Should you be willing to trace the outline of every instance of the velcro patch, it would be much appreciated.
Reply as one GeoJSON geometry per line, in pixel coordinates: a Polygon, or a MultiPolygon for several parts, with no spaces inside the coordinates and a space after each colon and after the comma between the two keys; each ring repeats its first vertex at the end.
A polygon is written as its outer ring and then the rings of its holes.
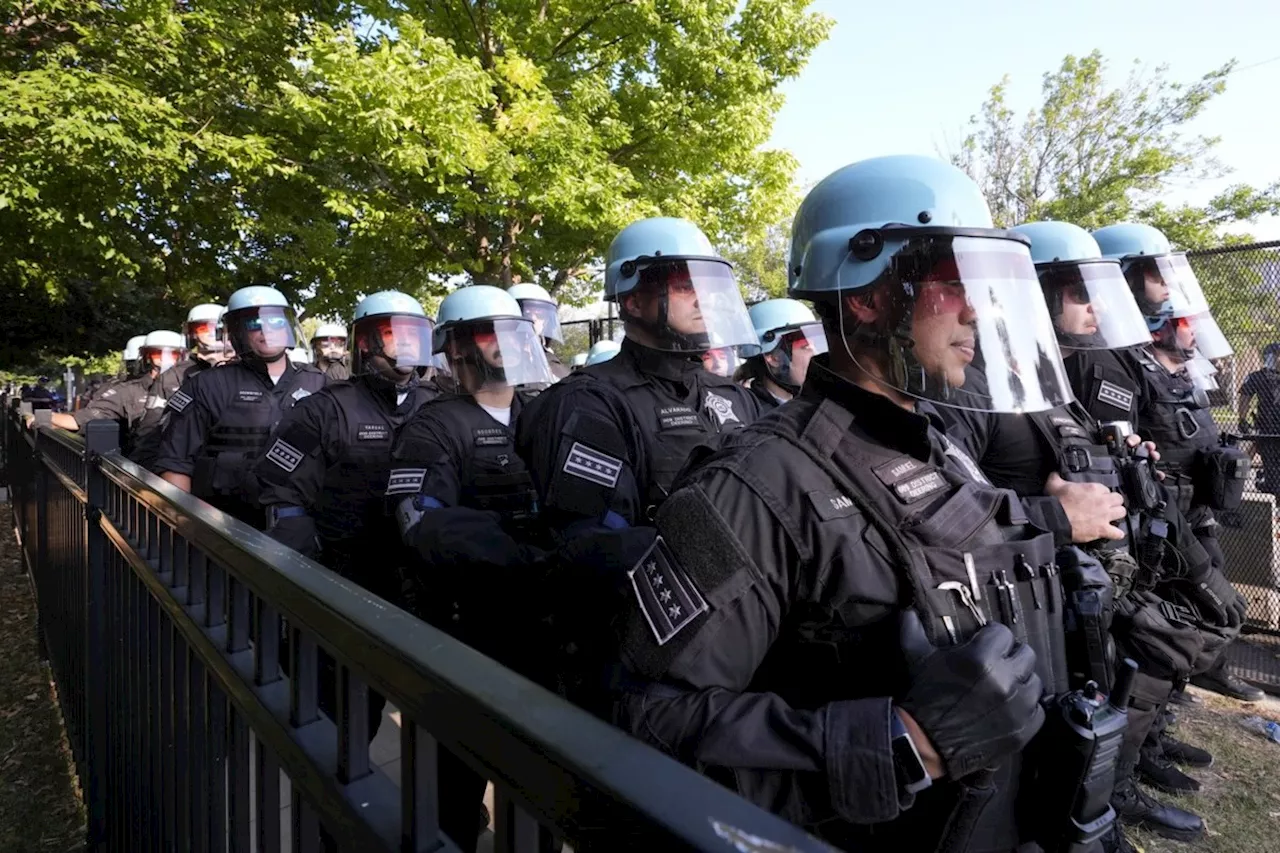
{"type": "Polygon", "coordinates": [[[194,401],[189,395],[182,391],[178,391],[170,398],[167,404],[168,408],[176,412],[181,413],[194,401]]]}
{"type": "Polygon", "coordinates": [[[562,470],[571,475],[610,488],[615,488],[623,466],[622,460],[593,449],[578,442],[574,441],[562,470]]]}
{"type": "Polygon", "coordinates": [[[285,471],[292,473],[298,466],[304,457],[304,453],[281,439],[277,439],[266,455],[266,459],[272,462],[285,471]]]}
{"type": "Polygon", "coordinates": [[[902,456],[876,466],[872,470],[876,477],[887,486],[892,486],[903,479],[915,474],[926,468],[926,463],[909,456],[902,456]]]}
{"type": "Polygon", "coordinates": [[[238,391],[237,398],[239,402],[256,403],[261,401],[263,394],[262,390],[250,389],[242,389],[238,391]]]}
{"type": "Polygon", "coordinates": [[[1097,400],[1102,403],[1108,404],[1127,412],[1132,409],[1134,393],[1107,381],[1103,380],[1099,384],[1099,389],[1097,395],[1097,400]]]}
{"type": "Polygon", "coordinates": [[[848,517],[857,513],[857,507],[851,498],[839,492],[809,491],[807,496],[818,515],[824,521],[848,517]]]}
{"type": "Polygon", "coordinates": [[[947,488],[947,481],[937,470],[931,470],[911,479],[903,481],[893,486],[893,488],[899,499],[908,504],[919,501],[947,488]]]}
{"type": "Polygon", "coordinates": [[[666,405],[655,407],[658,422],[660,430],[666,430],[684,428],[697,428],[702,425],[699,417],[692,407],[681,405],[666,405]]]}
{"type": "Polygon", "coordinates": [[[1074,423],[1067,425],[1058,425],[1057,430],[1059,436],[1064,437],[1083,439],[1089,439],[1089,434],[1082,428],[1074,423]]]}
{"type": "Polygon", "coordinates": [[[376,423],[372,424],[358,424],[357,429],[357,441],[375,441],[390,439],[390,430],[389,425],[382,423],[376,423]]]}
{"type": "Polygon", "coordinates": [[[488,447],[505,446],[510,443],[510,436],[506,430],[498,428],[484,428],[473,430],[474,447],[488,447]]]}
{"type": "Polygon", "coordinates": [[[637,601],[658,645],[664,645],[709,608],[705,599],[684,570],[678,565],[661,536],[658,536],[648,551],[628,573],[637,601]]]}
{"type": "Polygon", "coordinates": [[[391,469],[385,495],[409,494],[415,495],[420,492],[427,472],[424,468],[405,469],[391,469]]]}

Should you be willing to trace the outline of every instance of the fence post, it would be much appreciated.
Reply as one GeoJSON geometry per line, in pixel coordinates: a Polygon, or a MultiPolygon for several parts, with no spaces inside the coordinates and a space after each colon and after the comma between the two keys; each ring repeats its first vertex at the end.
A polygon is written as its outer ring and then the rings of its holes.
{"type": "Polygon", "coordinates": [[[52,413],[40,409],[34,416],[35,442],[32,455],[33,496],[35,503],[35,553],[27,552],[31,587],[36,599],[36,627],[39,653],[45,662],[50,661],[45,628],[46,610],[51,602],[41,600],[41,593],[47,588],[44,584],[45,574],[48,570],[48,482],[49,474],[42,449],[40,426],[49,423],[52,413]]]}
{"type": "Polygon", "coordinates": [[[87,847],[88,851],[105,850],[109,842],[107,822],[110,770],[107,766],[111,750],[107,740],[107,678],[105,654],[108,648],[105,603],[107,588],[107,540],[99,522],[107,496],[107,482],[98,465],[101,456],[119,448],[119,425],[113,420],[95,420],[86,424],[85,437],[86,516],[87,522],[85,595],[85,726],[85,777],[82,781],[87,815],[87,847]]]}

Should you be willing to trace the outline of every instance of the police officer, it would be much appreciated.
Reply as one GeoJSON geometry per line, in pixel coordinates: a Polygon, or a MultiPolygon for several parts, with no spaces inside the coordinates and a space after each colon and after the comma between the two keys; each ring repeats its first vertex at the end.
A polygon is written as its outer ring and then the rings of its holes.
{"type": "MultiPolygon", "coordinates": [[[[392,440],[402,424],[437,392],[431,384],[419,381],[431,359],[432,324],[416,299],[400,292],[386,291],[367,296],[357,305],[353,323],[354,355],[351,381],[333,382],[298,403],[284,415],[265,454],[257,460],[255,470],[262,487],[260,500],[267,513],[267,534],[389,601],[401,603],[401,571],[393,554],[399,537],[394,520],[386,514],[383,495],[391,462],[392,440]]],[[[336,691],[332,657],[322,653],[320,664],[320,709],[334,720],[336,691]]],[[[376,736],[386,699],[369,690],[369,741],[376,736]]]]}
{"type": "MultiPolygon", "coordinates": [[[[950,850],[1012,850],[1024,840],[1015,820],[1020,755],[1043,721],[1041,693],[1064,690],[1065,667],[1054,650],[1061,624],[1034,650],[1002,624],[1020,604],[1055,590],[1052,537],[1031,524],[1013,494],[990,486],[972,459],[946,437],[927,397],[1007,411],[1036,411],[1063,404],[1069,395],[1027,248],[1016,236],[994,229],[980,190],[961,171],[937,159],[909,156],[865,160],[830,175],[809,192],[795,218],[789,267],[791,297],[812,300],[823,323],[831,351],[812,360],[801,395],[732,437],[686,476],[657,514],[660,539],[623,585],[630,605],[620,621],[623,669],[617,676],[615,719],[624,728],[840,847],[861,850],[932,850],[943,841],[950,850]],[[986,388],[966,393],[966,369],[972,362],[985,373],[986,388]]],[[[1096,539],[1115,514],[1084,500],[1081,535],[1096,539]]]]}
{"type": "Polygon", "coordinates": [[[525,317],[533,323],[536,334],[541,338],[549,368],[556,381],[565,378],[570,372],[550,346],[552,341],[563,344],[563,334],[558,317],[558,304],[542,286],[530,283],[519,283],[511,286],[507,292],[518,302],[525,317]]]}
{"type": "Polygon", "coordinates": [[[1258,489],[1265,493],[1280,494],[1280,342],[1266,345],[1262,353],[1263,367],[1249,375],[1241,387],[1239,403],[1239,430],[1242,435],[1262,435],[1254,441],[1262,460],[1262,470],[1256,481],[1258,489]],[[1255,396],[1257,400],[1257,413],[1251,422],[1250,413],[1255,396]]]}
{"type": "MultiPolygon", "coordinates": [[[[1184,578],[1163,592],[1190,594],[1192,607],[1205,616],[1206,651],[1193,676],[1192,682],[1233,697],[1256,701],[1262,694],[1225,670],[1225,646],[1238,631],[1245,605],[1223,576],[1223,554],[1217,542],[1211,483],[1200,489],[1200,500],[1187,468],[1224,473],[1228,465],[1238,474],[1240,453],[1233,448],[1216,448],[1219,436],[1208,407],[1207,396],[1192,387],[1199,373],[1189,370],[1191,354],[1196,351],[1209,359],[1230,356],[1232,349],[1214,320],[1202,289],[1184,253],[1174,252],[1162,232],[1144,224],[1121,223],[1095,231],[1094,236],[1105,255],[1119,259],[1137,301],[1150,321],[1157,346],[1150,350],[1130,350],[1126,360],[1134,385],[1124,391],[1131,394],[1137,428],[1161,444],[1166,472],[1171,475],[1169,493],[1186,511],[1198,539],[1214,561],[1211,573],[1184,578]]],[[[1217,478],[1217,486],[1234,485],[1236,502],[1243,483],[1239,477],[1217,478]]]]}
{"type": "Polygon", "coordinates": [[[630,224],[612,241],[606,256],[605,299],[617,303],[626,334],[616,358],[584,368],[533,400],[517,434],[517,449],[528,465],[539,494],[542,521],[562,536],[572,537],[591,530],[644,524],[651,509],[661,503],[682,465],[696,447],[717,445],[723,437],[754,421],[760,410],[753,396],[730,380],[703,370],[701,355],[712,346],[746,346],[752,355],[759,348],[729,263],[718,256],[697,226],[682,219],[654,218],[630,224]]]}
{"type": "MultiPolygon", "coordinates": [[[[1117,463],[1099,433],[1098,423],[1076,403],[1022,416],[949,408],[941,410],[956,436],[997,486],[1013,489],[1031,504],[1043,505],[1043,495],[1064,481],[1098,484],[1112,490],[1104,498],[1117,502],[1122,482],[1117,463]]],[[[1069,361],[1078,353],[1130,348],[1151,341],[1147,326],[1116,259],[1104,259],[1089,232],[1068,223],[1045,222],[1017,226],[1013,231],[1026,236],[1060,347],[1069,361]]],[[[1140,611],[1143,625],[1160,618],[1159,599],[1130,599],[1129,594],[1136,584],[1150,588],[1119,529],[1085,549],[1099,571],[1088,575],[1086,561],[1060,559],[1064,582],[1073,591],[1083,590],[1107,606],[1073,613],[1075,660],[1068,660],[1074,671],[1083,670],[1099,684],[1110,685],[1117,655],[1104,639],[1111,626],[1114,601],[1126,610],[1119,621],[1126,628],[1140,611]]],[[[1150,749],[1139,757],[1141,747],[1171,689],[1173,672],[1155,667],[1131,645],[1143,639],[1126,635],[1120,640],[1123,653],[1146,663],[1132,693],[1127,734],[1120,754],[1112,803],[1121,821],[1185,840],[1203,833],[1203,822],[1192,813],[1159,803],[1135,785],[1135,770],[1144,770],[1163,780],[1191,780],[1150,749]]],[[[1180,548],[1195,550],[1202,565],[1208,562],[1183,518],[1176,518],[1171,539],[1180,548]]],[[[1183,665],[1189,670],[1200,642],[1194,632],[1169,628],[1192,642],[1183,665]]],[[[1070,538],[1048,510],[1043,516],[1062,544],[1070,538]]],[[[1169,739],[1170,753],[1193,756],[1203,751],[1169,739]]],[[[1117,836],[1108,843],[1107,850],[1129,850],[1117,836]]],[[[1137,436],[1128,436],[1128,446],[1137,447],[1137,436]]],[[[1128,526],[1141,537],[1141,523],[1128,526]]],[[[1161,649],[1169,648],[1169,638],[1161,638],[1161,649]]],[[[1144,451],[1153,456],[1154,447],[1149,442],[1144,451]]]]}
{"type": "Polygon", "coordinates": [[[313,363],[332,381],[343,381],[352,377],[352,371],[350,357],[347,351],[347,331],[342,325],[334,323],[327,323],[319,325],[311,340],[313,363]]]}
{"type": "MultiPolygon", "coordinates": [[[[519,653],[530,638],[521,634],[517,613],[503,606],[517,598],[501,569],[524,564],[524,553],[513,534],[525,539],[537,505],[529,474],[514,448],[515,430],[530,397],[516,388],[552,382],[540,337],[510,293],[491,286],[475,285],[455,290],[442,301],[437,318],[434,349],[446,355],[459,392],[427,402],[401,429],[391,454],[391,468],[384,492],[397,517],[403,539],[418,555],[417,568],[412,572],[418,615],[519,671],[528,671],[519,653]]],[[[463,850],[474,850],[477,836],[488,820],[484,810],[478,823],[475,812],[483,797],[486,782],[446,749],[440,751],[440,826],[463,850]]]]}
{"type": "Polygon", "coordinates": [[[186,349],[182,358],[175,364],[162,372],[152,384],[146,402],[146,410],[137,426],[134,460],[145,467],[152,468],[158,456],[167,402],[179,389],[189,374],[217,366],[227,361],[229,348],[223,339],[221,319],[226,310],[223,306],[211,303],[201,303],[189,310],[184,326],[186,349]]]}
{"type": "Polygon", "coordinates": [[[259,485],[252,469],[276,423],[299,401],[325,386],[325,376],[313,366],[290,364],[285,352],[295,344],[293,313],[283,294],[271,287],[251,286],[235,291],[230,298],[223,319],[226,337],[239,359],[218,369],[191,374],[166,404],[167,418],[154,468],[164,479],[249,524],[262,527],[263,515],[258,502],[259,485]]]}
{"type": "Polygon", "coordinates": [[[75,432],[89,421],[103,419],[115,420],[119,424],[121,448],[126,456],[137,461],[136,448],[136,434],[145,414],[147,400],[158,376],[182,358],[184,347],[182,336],[172,331],[157,330],[147,334],[139,351],[140,375],[106,389],[84,407],[71,414],[55,413],[52,417],[52,425],[75,432]]]}
{"type": "Polygon", "coordinates": [[[761,354],[748,358],[742,370],[742,381],[756,397],[763,411],[768,411],[793,398],[803,384],[811,357],[826,352],[826,340],[822,328],[809,308],[799,301],[790,299],[772,299],[755,304],[748,310],[761,347],[761,354]]]}

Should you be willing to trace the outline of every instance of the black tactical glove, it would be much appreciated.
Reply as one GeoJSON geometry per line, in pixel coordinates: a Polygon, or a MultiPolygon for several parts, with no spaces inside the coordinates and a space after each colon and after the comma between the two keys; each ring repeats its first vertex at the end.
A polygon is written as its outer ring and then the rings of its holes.
{"type": "Polygon", "coordinates": [[[1191,594],[1203,617],[1214,625],[1233,629],[1241,626],[1245,615],[1246,603],[1220,570],[1216,569],[1205,574],[1200,580],[1189,584],[1191,594]]]}
{"type": "Polygon", "coordinates": [[[303,555],[313,559],[320,554],[320,547],[315,522],[309,515],[298,515],[279,519],[266,531],[270,537],[303,555]]]}
{"type": "Polygon", "coordinates": [[[1045,722],[1041,704],[1042,684],[1035,672],[1035,653],[1029,646],[1016,642],[1009,628],[994,622],[980,629],[971,639],[957,646],[937,648],[929,641],[917,612],[908,609],[901,617],[900,642],[907,661],[910,683],[906,696],[896,704],[912,716],[932,742],[952,779],[961,779],[979,770],[1000,764],[1001,760],[1022,750],[1045,722]]]}

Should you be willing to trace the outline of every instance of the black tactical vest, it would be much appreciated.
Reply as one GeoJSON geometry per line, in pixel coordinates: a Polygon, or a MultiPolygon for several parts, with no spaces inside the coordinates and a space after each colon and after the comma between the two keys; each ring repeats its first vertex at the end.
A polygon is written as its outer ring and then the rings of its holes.
{"type": "Polygon", "coordinates": [[[1147,387],[1138,420],[1143,436],[1156,443],[1161,455],[1161,467],[1178,474],[1188,473],[1199,450],[1218,446],[1219,433],[1208,404],[1207,395],[1196,389],[1184,370],[1172,374],[1152,356],[1143,353],[1140,359],[1147,387]]]}
{"type": "Polygon", "coordinates": [[[1097,443],[1097,426],[1089,423],[1085,413],[1076,411],[1074,405],[1026,415],[1045,443],[1047,450],[1058,459],[1058,474],[1067,482],[1098,483],[1114,490],[1119,489],[1121,484],[1112,456],[1105,445],[1097,443]]]}

